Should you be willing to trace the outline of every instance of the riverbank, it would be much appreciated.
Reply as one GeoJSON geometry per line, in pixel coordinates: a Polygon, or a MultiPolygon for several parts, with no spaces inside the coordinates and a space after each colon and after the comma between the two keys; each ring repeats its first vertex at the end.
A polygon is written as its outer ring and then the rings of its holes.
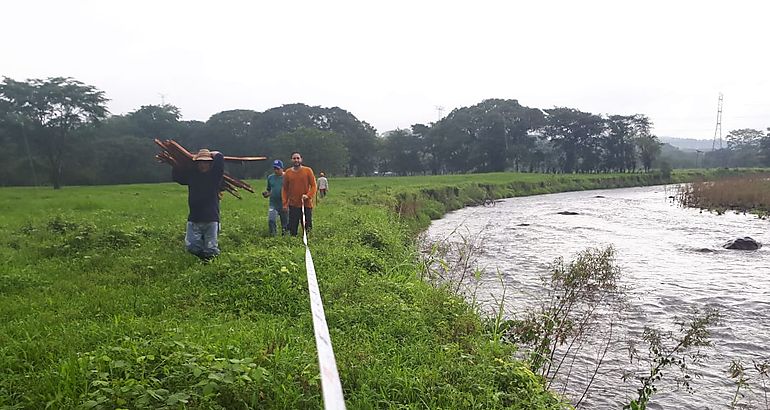
{"type": "MultiPolygon", "coordinates": [[[[749,252],[723,249],[722,244],[731,238],[749,236],[761,243],[770,243],[769,222],[750,215],[719,215],[681,207],[667,198],[678,190],[669,186],[642,187],[561,193],[508,199],[490,207],[473,207],[454,211],[431,223],[424,236],[426,241],[440,243],[453,250],[450,262],[462,272],[468,258],[473,265],[461,287],[470,300],[484,307],[484,312],[497,312],[499,300],[506,299],[506,319],[524,320],[540,317],[539,307],[557,303],[564,298],[551,299],[553,288],[547,284],[554,262],[561,257],[567,264],[589,248],[605,250],[608,245],[613,247],[613,265],[619,268],[625,312],[613,325],[611,319],[591,327],[591,341],[563,345],[556,356],[556,363],[560,362],[568,346],[581,345],[563,362],[575,364],[561,369],[564,373],[551,384],[556,389],[565,389],[575,402],[581,398],[589,380],[593,383],[580,408],[590,409],[619,409],[638,396],[639,378],[650,373],[649,347],[643,337],[645,329],[672,330],[663,340],[666,350],[674,346],[668,336],[680,335],[675,325],[696,311],[718,310],[720,323],[707,326],[711,346],[697,350],[709,356],[689,366],[701,376],[691,381],[692,394],[677,388],[676,382],[682,374],[669,371],[656,385],[658,389],[649,407],[680,409],[730,408],[764,403],[767,381],[750,364],[767,362],[766,345],[770,337],[770,311],[766,296],[770,290],[770,254],[767,248],[749,252]],[[740,388],[740,404],[733,402],[737,379],[728,377],[731,360],[741,360],[746,365],[746,384],[740,388]],[[637,348],[639,361],[629,361],[629,346],[637,348]],[[600,357],[604,359],[598,375],[593,373],[600,357]],[[607,351],[603,350],[610,339],[607,332],[611,333],[613,342],[607,351]],[[562,214],[566,211],[579,211],[573,216],[562,214]]],[[[602,320],[614,317],[608,313],[602,320]]]]}
{"type": "Polygon", "coordinates": [[[718,180],[733,176],[760,175],[766,173],[766,169],[699,169],[695,170],[678,170],[667,176],[658,173],[592,174],[553,174],[497,173],[417,177],[342,178],[337,180],[341,194],[348,197],[355,204],[383,203],[414,230],[418,231],[427,227],[431,220],[439,218],[447,212],[467,206],[481,205],[502,198],[594,189],[606,189],[718,180]]]}
{"type": "MultiPolygon", "coordinates": [[[[318,408],[322,405],[303,263],[304,249],[297,238],[267,238],[266,201],[252,196],[240,201],[227,197],[222,204],[222,255],[206,266],[182,251],[187,190],[174,184],[93,187],[37,188],[3,188],[0,205],[6,221],[0,229],[0,255],[5,267],[0,288],[0,368],[0,406],[72,408],[159,407],[217,408],[318,408]]],[[[512,360],[513,347],[493,341],[482,318],[458,296],[420,281],[413,235],[449,210],[505,197],[573,190],[659,184],[665,181],[655,174],[576,175],[486,174],[432,177],[331,179],[330,194],[315,210],[315,229],[310,241],[348,408],[411,407],[444,408],[559,408],[559,404],[523,364],[512,360]]],[[[715,174],[677,173],[673,182],[712,178],[715,174]]]]}

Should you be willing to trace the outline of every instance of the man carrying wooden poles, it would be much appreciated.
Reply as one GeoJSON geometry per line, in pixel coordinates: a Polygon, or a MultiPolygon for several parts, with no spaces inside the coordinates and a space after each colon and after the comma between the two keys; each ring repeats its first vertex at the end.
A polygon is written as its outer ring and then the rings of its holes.
{"type": "Polygon", "coordinates": [[[160,141],[156,139],[155,143],[165,150],[155,156],[161,161],[172,165],[172,177],[174,181],[188,187],[188,203],[189,211],[185,239],[185,246],[187,251],[197,256],[202,260],[207,261],[219,254],[218,237],[220,226],[220,212],[219,203],[222,191],[227,191],[240,199],[237,188],[243,188],[250,192],[254,192],[250,185],[230,176],[224,172],[224,160],[246,161],[263,160],[267,157],[226,157],[221,152],[202,149],[194,155],[172,140],[160,141]]]}

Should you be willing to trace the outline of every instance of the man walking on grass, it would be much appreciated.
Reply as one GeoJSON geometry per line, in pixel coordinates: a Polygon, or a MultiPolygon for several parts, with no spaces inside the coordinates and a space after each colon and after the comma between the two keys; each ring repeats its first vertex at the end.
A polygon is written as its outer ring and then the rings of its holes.
{"type": "Polygon", "coordinates": [[[325,197],[328,190],[328,180],[326,177],[324,172],[320,172],[319,179],[318,177],[317,182],[318,194],[317,199],[322,199],[325,197]]]}
{"type": "Polygon", "coordinates": [[[280,160],[274,160],[273,165],[274,173],[268,176],[266,190],[262,193],[263,197],[269,197],[268,222],[269,232],[271,236],[277,235],[276,219],[280,219],[282,236],[286,234],[288,230],[288,218],[287,213],[283,208],[282,191],[284,170],[283,172],[283,162],[280,160]]]}
{"type": "Polygon", "coordinates": [[[311,168],[302,165],[302,155],[298,152],[293,152],[291,156],[292,163],[292,167],[285,170],[284,174],[282,192],[282,201],[284,210],[288,211],[289,221],[289,230],[292,236],[298,235],[298,225],[302,218],[303,206],[305,215],[305,224],[303,228],[306,233],[310,232],[312,228],[312,218],[313,198],[316,192],[316,182],[314,173],[311,168]]]}
{"type": "Polygon", "coordinates": [[[218,236],[220,216],[219,200],[224,171],[224,155],[217,151],[211,152],[207,149],[202,149],[193,156],[193,168],[185,168],[177,166],[172,168],[172,177],[175,182],[188,186],[188,203],[189,211],[186,230],[185,243],[187,251],[205,261],[217,256],[220,252],[218,245],[218,236]]]}

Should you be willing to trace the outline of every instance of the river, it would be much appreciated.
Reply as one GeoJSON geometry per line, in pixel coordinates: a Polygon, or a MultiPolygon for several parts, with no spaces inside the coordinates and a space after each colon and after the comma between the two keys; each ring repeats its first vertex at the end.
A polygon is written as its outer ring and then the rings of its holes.
{"type": "MultiPolygon", "coordinates": [[[[770,221],[747,215],[732,213],[721,215],[680,207],[669,198],[677,192],[674,186],[651,187],[573,192],[504,199],[491,206],[471,207],[452,212],[433,222],[426,233],[428,242],[471,243],[477,247],[472,263],[485,271],[479,278],[464,278],[467,296],[474,292],[484,311],[489,312],[502,298],[502,290],[506,288],[505,311],[508,318],[520,318],[524,310],[536,304],[543,291],[540,278],[558,256],[568,261],[585,248],[613,245],[633,312],[624,321],[621,330],[627,339],[637,339],[645,326],[672,330],[675,320],[695,308],[717,307],[723,319],[711,333],[712,348],[702,350],[709,355],[703,362],[689,365],[700,376],[691,383],[692,393],[676,387],[674,369],[666,370],[648,409],[729,409],[737,390],[736,380],[729,377],[728,368],[733,360],[742,360],[750,389],[743,387],[737,401],[748,408],[766,409],[768,390],[752,363],[770,362],[770,221]],[[756,251],[725,250],[721,247],[727,240],[749,236],[766,245],[756,251]],[[562,215],[561,211],[572,211],[578,215],[562,215]]],[[[639,364],[630,365],[627,343],[613,342],[598,375],[580,408],[619,408],[633,398],[640,383],[634,379],[622,381],[624,370],[639,370],[639,364]]],[[[576,363],[566,388],[567,397],[578,397],[591,372],[597,349],[588,349],[576,363]]],[[[639,350],[646,356],[643,343],[639,350]]]]}

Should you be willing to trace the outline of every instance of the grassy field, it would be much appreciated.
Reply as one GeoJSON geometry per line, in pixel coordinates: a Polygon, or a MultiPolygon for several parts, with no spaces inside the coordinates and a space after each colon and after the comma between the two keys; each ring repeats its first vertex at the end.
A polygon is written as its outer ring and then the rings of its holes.
{"type": "MultiPolygon", "coordinates": [[[[267,238],[266,200],[247,193],[243,201],[227,196],[222,203],[221,256],[207,265],[182,250],[186,212],[186,187],[170,184],[50,188],[0,188],[0,259],[0,408],[321,408],[320,387],[300,238],[267,238]]],[[[501,408],[542,409],[562,407],[523,363],[511,359],[515,347],[491,339],[487,326],[474,309],[453,293],[421,281],[413,235],[446,211],[491,199],[544,192],[654,184],[662,181],[654,175],[586,175],[488,174],[438,177],[331,179],[330,194],[314,212],[315,229],[310,241],[348,408],[501,408]]],[[[713,177],[695,173],[674,174],[679,181],[713,177]]],[[[253,182],[258,191],[264,182],[253,182]]]]}

